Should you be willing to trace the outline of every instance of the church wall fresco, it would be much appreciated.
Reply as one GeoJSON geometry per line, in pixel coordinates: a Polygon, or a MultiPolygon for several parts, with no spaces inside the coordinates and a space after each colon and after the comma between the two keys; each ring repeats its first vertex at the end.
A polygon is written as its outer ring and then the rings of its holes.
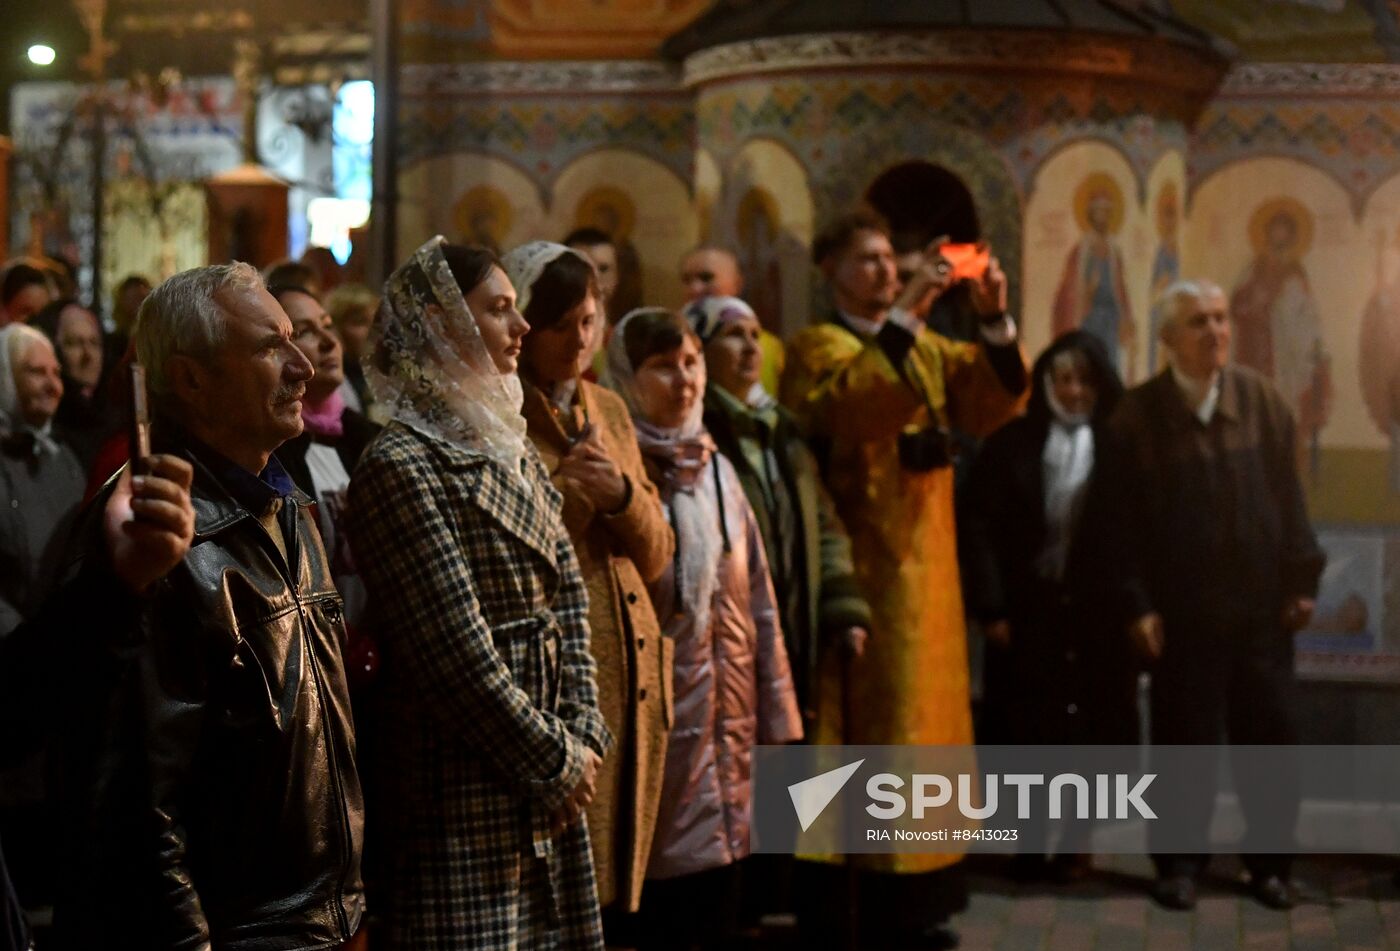
{"type": "Polygon", "coordinates": [[[718,163],[707,150],[701,148],[696,151],[692,188],[695,212],[700,240],[708,242],[718,240],[715,235],[715,215],[721,189],[723,176],[718,163]]]}
{"type": "Polygon", "coordinates": [[[689,182],[694,153],[693,99],[677,85],[677,72],[665,63],[629,62],[583,62],[416,64],[402,70],[398,134],[399,161],[404,168],[429,158],[460,153],[487,154],[519,165],[543,185],[547,185],[572,161],[601,147],[627,149],[651,157],[689,182]]]}
{"type": "Polygon", "coordinates": [[[1184,261],[1186,273],[1209,278],[1226,290],[1234,320],[1233,348],[1236,361],[1270,376],[1294,411],[1303,443],[1331,447],[1373,448],[1384,444],[1364,412],[1356,385],[1359,324],[1373,268],[1373,256],[1361,252],[1360,234],[1345,190],[1325,172],[1292,159],[1260,158],[1230,165],[1198,185],[1189,216],[1184,261]],[[1319,402],[1318,393],[1329,390],[1334,395],[1319,402]]]}
{"type": "Polygon", "coordinates": [[[1299,637],[1299,671],[1311,677],[1400,681],[1400,473],[1394,370],[1400,359],[1400,111],[1400,66],[1251,63],[1235,67],[1193,131],[1188,162],[1191,185],[1182,268],[1217,280],[1233,298],[1237,360],[1262,365],[1286,389],[1297,389],[1300,378],[1316,376],[1329,399],[1292,398],[1305,434],[1300,460],[1309,507],[1329,559],[1315,623],[1299,637]]]}
{"type": "Polygon", "coordinates": [[[429,236],[441,233],[450,240],[475,243],[504,250],[543,234],[548,222],[546,199],[535,180],[522,168],[493,156],[476,153],[462,153],[429,159],[407,168],[399,177],[398,229],[398,259],[404,259],[429,236]]]}
{"type": "Polygon", "coordinates": [[[1013,282],[1013,299],[1019,299],[1020,247],[1020,194],[1008,163],[987,138],[946,120],[932,103],[953,94],[953,86],[917,80],[900,81],[884,74],[857,75],[840,74],[743,81],[701,90],[697,102],[697,129],[701,143],[724,161],[753,139],[769,139],[786,147],[805,167],[811,181],[820,183],[812,195],[817,227],[859,202],[872,181],[887,168],[914,158],[937,164],[960,176],[975,197],[986,237],[994,243],[1013,282]]]}
{"type": "Polygon", "coordinates": [[[682,301],[676,274],[678,258],[699,240],[688,185],[667,168],[645,156],[621,150],[599,150],[582,157],[563,170],[546,193],[523,169],[490,155],[463,152],[418,163],[400,175],[399,256],[404,258],[427,236],[441,232],[451,240],[482,244],[502,251],[538,237],[556,241],[578,226],[592,225],[619,236],[619,265],[623,280],[615,306],[635,306],[644,288],[647,302],[673,307],[682,301]]]}
{"type": "Polygon", "coordinates": [[[1039,169],[1063,150],[1088,140],[1102,140],[1118,152],[1131,171],[1133,200],[1138,202],[1145,181],[1164,155],[1184,153],[1188,136],[1181,120],[1121,111],[1141,104],[1126,90],[1108,87],[1089,93],[1058,86],[1048,78],[962,77],[936,71],[827,69],[809,73],[743,76],[710,83],[700,88],[695,106],[698,141],[722,161],[756,138],[770,139],[788,148],[819,186],[812,191],[818,225],[859,201],[870,183],[885,169],[906,160],[921,159],[954,171],[973,193],[986,237],[993,242],[1012,281],[1012,308],[1021,309],[1023,196],[1029,192],[1039,169]]]}
{"type": "Polygon", "coordinates": [[[1152,245],[1147,298],[1149,309],[1142,322],[1143,346],[1145,353],[1143,368],[1145,377],[1154,373],[1166,366],[1166,356],[1158,338],[1159,320],[1156,304],[1163,290],[1181,276],[1181,255],[1184,225],[1184,197],[1187,192],[1185,158],[1181,152],[1170,152],[1162,157],[1147,179],[1143,205],[1147,220],[1147,233],[1152,245]]]}
{"type": "Polygon", "coordinates": [[[677,307],[684,299],[678,277],[680,257],[698,242],[698,230],[688,180],[648,157],[621,150],[597,150],[575,161],[559,175],[552,187],[548,237],[556,241],[576,227],[593,226],[613,236],[618,245],[619,285],[611,306],[618,315],[643,304],[677,307]]]}
{"type": "Polygon", "coordinates": [[[505,59],[582,58],[629,58],[655,55],[666,38],[701,15],[711,0],[590,0],[587,17],[580,17],[578,4],[569,0],[401,0],[399,11],[401,43],[405,59],[417,62],[457,62],[489,56],[505,59]]]}
{"type": "Polygon", "coordinates": [[[1090,325],[1121,347],[1121,367],[1137,382],[1162,365],[1151,304],[1177,274],[1211,277],[1233,298],[1244,355],[1286,389],[1304,428],[1298,462],[1324,543],[1342,568],[1326,582],[1319,626],[1302,641],[1301,668],[1317,676],[1400,678],[1400,543],[1387,526],[1400,525],[1400,304],[1400,68],[1251,63],[1235,68],[1196,121],[1174,104],[1199,92],[1170,84],[1183,63],[1084,45],[1060,73],[1007,70],[1000,38],[962,49],[944,39],[894,37],[863,45],[848,38],[806,37],[744,44],[696,55],[681,69],[655,61],[479,63],[408,66],[400,121],[403,180],[419,204],[401,216],[401,235],[419,237],[428,221],[501,231],[504,247],[532,237],[556,237],[583,220],[623,223],[649,303],[676,304],[675,258],[702,238],[738,248],[755,298],[789,334],[818,310],[819,284],[804,249],[816,228],[856,203],[882,171],[907,160],[925,160],[959,175],[974,196],[983,228],[1003,259],[1032,356],[1063,326],[1090,325]]]}
{"type": "Polygon", "coordinates": [[[1027,353],[1036,354],[1061,332],[1080,327],[1100,338],[1128,381],[1143,379],[1146,354],[1146,331],[1155,244],[1151,221],[1141,205],[1139,182],[1122,151],[1094,140],[1062,149],[1039,169],[1026,208],[1024,300],[1022,325],[1027,353]]]}
{"type": "Polygon", "coordinates": [[[1369,193],[1400,169],[1400,65],[1243,64],[1232,70],[1215,99],[1205,108],[1191,138],[1189,168],[1194,189],[1225,165],[1247,158],[1270,156],[1292,158],[1327,171],[1346,189],[1358,214],[1369,193]]]}
{"type": "Polygon", "coordinates": [[[1183,251],[1183,272],[1215,279],[1229,295],[1234,325],[1234,359],[1268,374],[1293,407],[1299,430],[1298,463],[1312,518],[1329,559],[1313,624],[1299,635],[1298,671],[1309,677],[1352,680],[1400,680],[1400,612],[1393,610],[1391,591],[1400,587],[1400,561],[1394,557],[1400,505],[1394,445],[1382,427],[1394,365],[1390,358],[1400,313],[1391,303],[1397,269],[1395,235],[1400,229],[1400,177],[1374,190],[1359,218],[1354,211],[1354,197],[1332,174],[1294,159],[1266,157],[1241,160],[1225,167],[1198,184],[1190,208],[1183,251]]]}
{"type": "Polygon", "coordinates": [[[551,62],[416,64],[405,68],[399,120],[400,184],[406,195],[399,222],[401,252],[425,235],[424,222],[433,221],[443,233],[478,240],[489,237],[503,249],[536,237],[557,240],[582,223],[620,231],[622,282],[613,307],[625,309],[643,301],[670,306],[681,302],[675,262],[698,238],[698,225],[690,190],[695,160],[691,96],[677,85],[678,71],[664,63],[635,61],[551,62]],[[490,223],[488,235],[475,234],[490,223]]]}
{"type": "Polygon", "coordinates": [[[748,142],[728,164],[713,230],[715,242],[735,249],[746,281],[745,295],[766,327],[781,335],[796,333],[812,319],[809,246],[815,233],[815,209],[806,171],[787,148],[771,140],[757,139],[748,142]]]}

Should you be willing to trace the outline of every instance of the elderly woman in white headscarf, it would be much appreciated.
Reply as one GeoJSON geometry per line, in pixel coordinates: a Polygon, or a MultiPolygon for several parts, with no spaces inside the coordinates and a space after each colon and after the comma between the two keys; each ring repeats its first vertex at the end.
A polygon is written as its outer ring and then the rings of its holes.
{"type": "Polygon", "coordinates": [[[702,421],[706,377],[701,345],[690,325],[678,315],[654,309],[629,313],[617,326],[609,343],[605,383],[621,395],[631,411],[648,471],[661,490],[676,536],[676,555],[665,573],[649,587],[663,634],[674,641],[673,689],[675,714],[668,747],[659,815],[642,899],[640,948],[732,947],[741,891],[741,863],[750,853],[752,746],[801,740],[802,725],[759,526],[732,464],[718,453],[702,421]]]}
{"type": "MultiPolygon", "coordinates": [[[[604,760],[588,819],[601,905],[621,913],[637,911],[659,803],[669,724],[670,641],[662,638],[646,585],[659,577],[671,563],[675,542],[656,488],[645,470],[628,408],[617,395],[580,377],[605,317],[593,264],[580,253],[561,244],[537,241],[515,248],[502,259],[517,294],[517,305],[531,326],[519,358],[528,434],[563,498],[563,516],[588,590],[591,652],[596,663],[600,709],[616,741],[616,753],[604,760]]],[[[605,914],[605,929],[614,920],[605,914]]]]}
{"type": "Polygon", "coordinates": [[[415,951],[603,947],[600,914],[584,810],[592,797],[600,763],[613,742],[599,711],[587,623],[587,597],[576,557],[560,517],[560,498],[526,435],[516,363],[528,325],[517,309],[515,292],[493,254],[446,244],[438,237],[424,245],[390,277],[371,335],[365,375],[393,419],[362,457],[351,482],[348,533],[371,596],[385,658],[383,720],[386,762],[379,818],[386,865],[378,908],[387,919],[386,946],[415,951]]]}

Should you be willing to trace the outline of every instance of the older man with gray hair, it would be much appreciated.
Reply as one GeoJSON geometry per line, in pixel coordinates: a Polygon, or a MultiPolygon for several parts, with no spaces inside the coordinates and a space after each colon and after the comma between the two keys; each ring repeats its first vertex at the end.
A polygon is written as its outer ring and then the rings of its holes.
{"type": "MultiPolygon", "coordinates": [[[[1287,405],[1265,377],[1229,362],[1231,329],[1223,291],[1207,281],[1179,281],[1163,291],[1159,336],[1169,355],[1169,367],[1126,394],[1108,423],[1086,517],[1098,538],[1101,576],[1108,581],[1109,605],[1152,672],[1151,731],[1153,745],[1249,744],[1286,746],[1297,742],[1294,708],[1293,634],[1308,623],[1324,559],[1311,530],[1295,465],[1295,426],[1287,405]]],[[[1194,906],[1215,792],[1215,756],[1201,754],[1198,771],[1179,784],[1164,772],[1163,819],[1152,832],[1175,829],[1177,838],[1167,843],[1157,834],[1151,842],[1158,873],[1154,896],[1163,906],[1184,909],[1194,906]]],[[[1234,770],[1248,826],[1245,848],[1274,851],[1292,842],[1299,798],[1296,773],[1285,756],[1277,771],[1234,770]]],[[[1273,908],[1288,908],[1294,900],[1287,854],[1246,855],[1256,899],[1273,908]]]]}
{"type": "Polygon", "coordinates": [[[293,342],[291,322],[250,265],[232,264],[186,270],[158,286],[141,306],[134,337],[156,412],[153,442],[160,451],[186,459],[193,468],[194,541],[181,563],[134,604],[114,612],[118,645],[91,668],[101,674],[83,699],[101,726],[66,749],[68,795],[83,805],[71,819],[70,880],[55,909],[55,929],[59,947],[260,951],[341,948],[354,940],[365,907],[360,871],[362,804],[341,646],[344,631],[340,603],[305,496],[298,492],[272,453],[302,429],[301,400],[314,369],[293,342]]]}

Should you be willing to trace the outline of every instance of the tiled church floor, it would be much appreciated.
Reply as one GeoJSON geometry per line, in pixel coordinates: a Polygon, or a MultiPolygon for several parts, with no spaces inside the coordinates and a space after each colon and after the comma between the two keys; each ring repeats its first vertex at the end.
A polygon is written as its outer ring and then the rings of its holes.
{"type": "MultiPolygon", "coordinates": [[[[1295,872],[1304,900],[1290,912],[1270,911],[1249,898],[1238,860],[1217,858],[1200,890],[1200,899],[1194,912],[1172,912],[1157,907],[1146,894],[1152,867],[1146,858],[1135,856],[1099,857],[1093,875],[1072,886],[1020,885],[1005,877],[1003,861],[987,858],[973,859],[969,865],[970,905],[952,921],[966,951],[1207,951],[1234,949],[1317,951],[1400,948],[1400,894],[1393,877],[1400,859],[1347,856],[1309,857],[1298,862],[1295,872]]],[[[784,929],[776,929],[752,947],[770,949],[801,947],[784,929]]]]}

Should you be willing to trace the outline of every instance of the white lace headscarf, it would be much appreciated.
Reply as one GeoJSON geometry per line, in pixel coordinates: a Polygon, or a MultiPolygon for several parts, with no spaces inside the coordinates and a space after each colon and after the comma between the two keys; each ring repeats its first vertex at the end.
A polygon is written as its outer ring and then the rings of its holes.
{"type": "Polygon", "coordinates": [[[618,322],[608,345],[606,367],[602,383],[622,396],[632,416],[641,452],[660,467],[677,544],[677,601],[694,620],[696,630],[707,630],[724,547],[724,534],[722,530],[719,471],[714,462],[716,447],[703,424],[705,382],[703,352],[700,356],[700,378],[696,402],[685,420],[675,429],[657,426],[645,417],[637,390],[636,373],[627,354],[626,338],[629,322],[645,314],[671,314],[662,307],[633,309],[618,322]]]}
{"type": "MultiPolygon", "coordinates": [[[[513,249],[502,258],[502,264],[517,294],[517,307],[524,314],[532,298],[533,288],[550,264],[567,255],[572,255],[594,269],[592,261],[580,252],[565,245],[547,241],[532,241],[513,249]]],[[[546,395],[563,410],[571,406],[577,389],[577,378],[555,383],[552,391],[546,388],[546,395]]],[[[605,323],[599,298],[597,319],[594,326],[595,334],[581,360],[591,361],[605,323]]]]}
{"type": "Polygon", "coordinates": [[[515,373],[503,374],[496,367],[473,316],[443,254],[444,237],[438,235],[421,246],[386,282],[382,301],[371,330],[364,370],[377,400],[386,403],[394,419],[451,444],[483,454],[500,462],[513,474],[522,475],[522,462],[530,453],[525,420],[520,411],[523,397],[521,382],[515,373]]]}
{"type": "Polygon", "coordinates": [[[501,258],[502,264],[517,294],[517,307],[523,314],[529,306],[534,285],[552,262],[566,255],[573,255],[593,269],[594,265],[590,259],[573,248],[549,241],[532,241],[515,248],[501,258]]]}

